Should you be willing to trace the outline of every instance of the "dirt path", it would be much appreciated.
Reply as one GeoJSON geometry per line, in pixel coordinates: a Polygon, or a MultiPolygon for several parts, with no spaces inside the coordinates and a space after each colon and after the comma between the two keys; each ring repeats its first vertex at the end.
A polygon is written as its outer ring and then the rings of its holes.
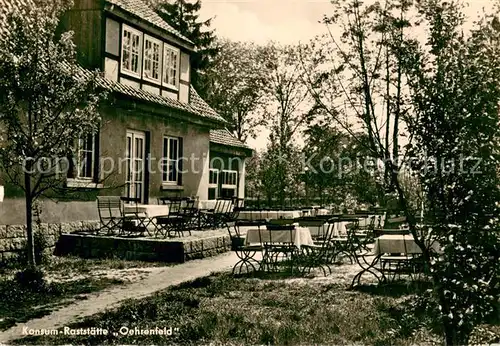
{"type": "Polygon", "coordinates": [[[88,299],[79,301],[55,311],[48,315],[38,319],[31,320],[26,323],[17,325],[5,331],[0,333],[0,344],[7,344],[13,340],[24,337],[23,331],[26,327],[30,329],[41,330],[57,329],[84,317],[89,316],[113,307],[127,299],[137,299],[145,297],[172,286],[201,277],[209,275],[213,272],[218,272],[228,270],[237,262],[237,256],[233,253],[227,253],[221,255],[200,260],[195,260],[170,267],[148,268],[147,273],[140,278],[135,282],[121,286],[108,289],[88,295],[88,299]]]}

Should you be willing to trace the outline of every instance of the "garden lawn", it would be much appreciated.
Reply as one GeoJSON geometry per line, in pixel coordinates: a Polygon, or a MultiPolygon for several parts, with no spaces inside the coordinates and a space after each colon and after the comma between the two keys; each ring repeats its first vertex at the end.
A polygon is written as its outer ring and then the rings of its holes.
{"type": "Polygon", "coordinates": [[[383,292],[371,291],[348,291],[344,283],[332,282],[332,280],[234,278],[227,274],[218,274],[174,287],[145,299],[127,301],[117,309],[95,315],[68,327],[75,328],[103,328],[111,332],[106,336],[72,336],[66,335],[30,337],[18,340],[19,343],[38,344],[163,344],[170,343],[179,344],[206,343],[225,344],[274,344],[279,345],[311,343],[332,344],[346,344],[359,343],[375,345],[406,345],[439,342],[440,338],[424,327],[416,317],[406,312],[408,299],[414,294],[407,286],[397,286],[383,292]],[[121,335],[120,331],[127,331],[123,328],[145,330],[157,328],[173,328],[172,336],[158,335],[121,335]]]}
{"type": "Polygon", "coordinates": [[[0,275],[0,330],[5,330],[13,326],[17,323],[23,323],[35,318],[39,318],[51,313],[54,309],[71,304],[78,299],[86,299],[89,293],[97,292],[110,287],[132,281],[140,280],[141,268],[148,269],[145,267],[164,265],[152,263],[111,259],[102,260],[84,259],[73,257],[51,257],[46,264],[40,266],[44,273],[45,284],[40,287],[31,288],[19,284],[15,279],[15,273],[21,268],[2,268],[0,275]]]}

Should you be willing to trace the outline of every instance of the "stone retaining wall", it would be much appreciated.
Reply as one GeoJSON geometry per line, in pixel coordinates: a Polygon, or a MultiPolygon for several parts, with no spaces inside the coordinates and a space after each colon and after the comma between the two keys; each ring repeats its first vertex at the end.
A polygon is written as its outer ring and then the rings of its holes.
{"type": "Polygon", "coordinates": [[[105,236],[99,236],[76,234],[62,234],[57,245],[55,252],[58,255],[74,255],[86,258],[117,258],[129,260],[136,260],[175,263],[181,263],[189,260],[213,256],[230,250],[231,244],[229,236],[215,236],[193,240],[134,238],[125,238],[105,236]]]}
{"type": "MultiPolygon", "coordinates": [[[[99,227],[99,221],[75,221],[77,222],[59,223],[42,223],[39,225],[34,225],[34,232],[40,232],[44,239],[46,244],[44,251],[52,253],[54,252],[56,244],[60,238],[61,234],[82,231],[97,230],[99,227]]],[[[5,263],[18,257],[25,249],[27,239],[26,236],[26,225],[0,225],[0,263],[5,263]]]]}

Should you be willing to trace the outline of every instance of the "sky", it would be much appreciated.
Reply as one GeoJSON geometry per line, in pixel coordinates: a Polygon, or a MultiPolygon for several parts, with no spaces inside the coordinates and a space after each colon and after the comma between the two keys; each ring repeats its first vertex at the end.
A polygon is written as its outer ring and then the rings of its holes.
{"type": "MultiPolygon", "coordinates": [[[[327,33],[325,25],[320,23],[324,14],[331,13],[332,7],[329,0],[202,0],[202,7],[200,15],[203,19],[213,18],[212,25],[218,36],[237,41],[251,41],[262,44],[270,40],[285,44],[296,44],[301,42],[305,43],[317,35],[327,33]]],[[[471,0],[465,11],[466,15],[473,19],[483,7],[488,12],[492,5],[493,0],[471,0]]],[[[255,140],[250,139],[246,143],[258,150],[265,149],[268,132],[263,130],[255,140]]]]}
{"type": "MultiPolygon", "coordinates": [[[[331,9],[330,0],[202,0],[202,7],[200,15],[204,19],[213,18],[212,26],[216,31],[217,36],[224,37],[237,41],[251,41],[262,44],[271,40],[286,44],[297,44],[301,42],[307,42],[315,36],[326,32],[324,24],[319,23],[325,13],[331,9]]],[[[247,144],[260,151],[265,148],[269,132],[263,128],[256,139],[248,139],[247,144]]]]}

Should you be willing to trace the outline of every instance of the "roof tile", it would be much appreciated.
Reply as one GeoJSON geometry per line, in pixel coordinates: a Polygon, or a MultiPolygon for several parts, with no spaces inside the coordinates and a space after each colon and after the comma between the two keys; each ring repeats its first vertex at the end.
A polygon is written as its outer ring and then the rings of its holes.
{"type": "Polygon", "coordinates": [[[141,0],[105,0],[109,3],[115,5],[128,12],[162,29],[188,43],[193,44],[193,42],[184,36],[161,18],[152,8],[150,5],[141,0]]]}
{"type": "Polygon", "coordinates": [[[250,147],[235,137],[226,129],[214,129],[210,131],[210,142],[227,146],[238,147],[240,148],[251,149],[250,147]]]}
{"type": "Polygon", "coordinates": [[[98,82],[101,86],[108,90],[128,96],[160,105],[165,106],[183,111],[185,111],[203,118],[207,118],[218,122],[225,123],[226,121],[211,108],[198,94],[194,88],[190,85],[190,102],[186,103],[173,99],[167,96],[158,95],[148,91],[130,86],[101,77],[98,82]]]}

